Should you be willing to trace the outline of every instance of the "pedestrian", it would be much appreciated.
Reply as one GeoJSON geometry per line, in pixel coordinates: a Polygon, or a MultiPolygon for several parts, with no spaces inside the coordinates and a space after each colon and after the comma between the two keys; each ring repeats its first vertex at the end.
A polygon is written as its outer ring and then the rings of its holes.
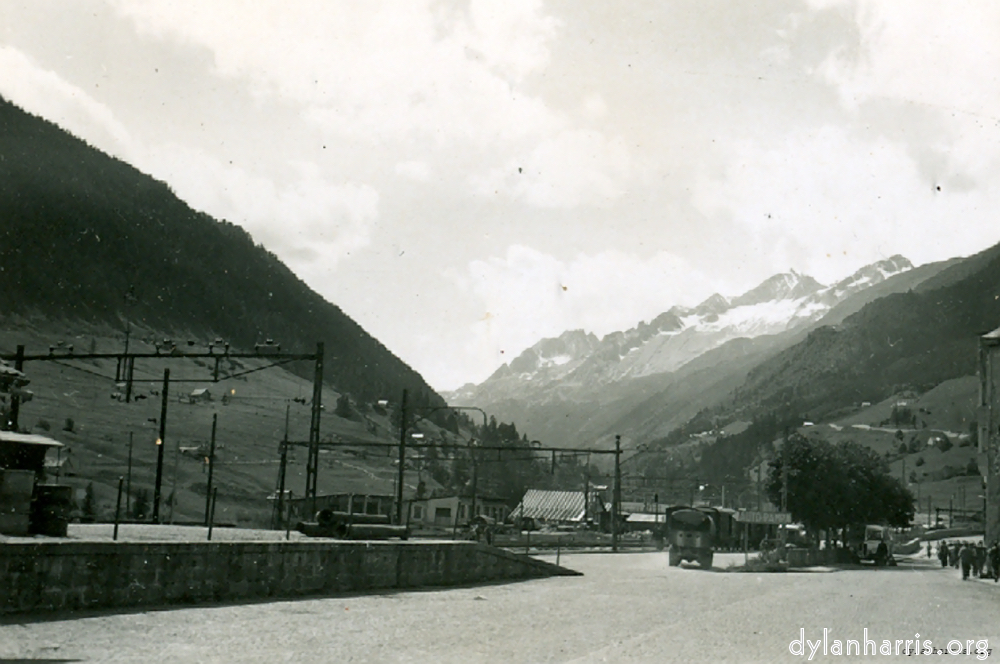
{"type": "Polygon", "coordinates": [[[932,556],[932,545],[930,541],[928,541],[927,544],[926,550],[926,554],[927,558],[931,558],[932,556]]]}
{"type": "Polygon", "coordinates": [[[960,566],[960,555],[962,546],[961,542],[957,541],[952,543],[951,554],[952,565],[957,570],[960,566]]]}
{"type": "Polygon", "coordinates": [[[984,573],[984,569],[986,561],[986,551],[983,541],[976,542],[975,551],[974,572],[974,576],[978,577],[982,577],[984,573]]]}
{"type": "Polygon", "coordinates": [[[941,541],[938,546],[938,557],[941,563],[941,567],[948,567],[949,563],[949,547],[947,542],[941,541]]]}
{"type": "Polygon", "coordinates": [[[988,557],[989,565],[995,584],[1000,578],[1000,544],[996,541],[994,541],[989,550],[988,557]]]}
{"type": "Polygon", "coordinates": [[[975,558],[974,547],[967,543],[965,543],[961,548],[959,554],[963,580],[968,580],[975,558]]]}

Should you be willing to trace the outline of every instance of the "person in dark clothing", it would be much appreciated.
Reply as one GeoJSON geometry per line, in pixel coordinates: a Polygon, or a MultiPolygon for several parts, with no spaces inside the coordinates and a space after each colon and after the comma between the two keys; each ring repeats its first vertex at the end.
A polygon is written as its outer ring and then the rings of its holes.
{"type": "Polygon", "coordinates": [[[948,567],[949,563],[949,546],[947,542],[943,541],[939,543],[938,550],[938,557],[941,563],[941,567],[948,567]]]}
{"type": "Polygon", "coordinates": [[[994,541],[989,550],[988,555],[988,561],[992,576],[995,583],[1000,579],[1000,545],[998,542],[994,541]]]}
{"type": "Polygon", "coordinates": [[[984,569],[986,561],[986,550],[982,541],[978,541],[975,546],[975,556],[973,566],[973,576],[978,577],[982,577],[984,574],[984,569]]]}
{"type": "Polygon", "coordinates": [[[961,542],[956,541],[952,545],[951,549],[950,554],[952,565],[955,569],[959,569],[960,565],[960,555],[962,546],[961,542]]]}
{"type": "Polygon", "coordinates": [[[974,548],[968,544],[963,544],[959,552],[959,557],[962,573],[962,580],[968,580],[975,558],[974,548]]]}

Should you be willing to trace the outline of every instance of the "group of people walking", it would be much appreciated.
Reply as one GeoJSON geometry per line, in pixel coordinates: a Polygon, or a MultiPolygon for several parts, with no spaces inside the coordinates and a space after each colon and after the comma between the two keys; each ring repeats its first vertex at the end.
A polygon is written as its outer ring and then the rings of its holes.
{"type": "Polygon", "coordinates": [[[1000,545],[996,541],[987,549],[982,541],[974,543],[961,541],[949,542],[941,541],[938,546],[938,557],[943,567],[961,568],[963,581],[972,577],[991,578],[996,582],[1000,579],[1000,545]]]}

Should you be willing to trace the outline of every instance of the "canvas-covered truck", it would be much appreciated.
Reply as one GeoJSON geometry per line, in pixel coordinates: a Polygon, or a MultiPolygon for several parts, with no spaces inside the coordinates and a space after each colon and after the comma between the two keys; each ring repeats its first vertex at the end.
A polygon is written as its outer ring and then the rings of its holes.
{"type": "Polygon", "coordinates": [[[669,565],[678,566],[683,561],[697,562],[704,570],[712,567],[717,525],[711,516],[704,511],[692,508],[685,508],[671,511],[667,520],[667,538],[669,542],[669,565]]]}

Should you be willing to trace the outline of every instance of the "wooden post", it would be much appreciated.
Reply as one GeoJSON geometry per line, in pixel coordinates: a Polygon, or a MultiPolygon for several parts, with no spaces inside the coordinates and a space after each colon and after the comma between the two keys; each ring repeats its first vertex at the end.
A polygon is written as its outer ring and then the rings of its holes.
{"type": "MultiPolygon", "coordinates": [[[[9,424],[9,429],[14,432],[19,432],[19,418],[20,396],[15,392],[10,399],[9,424]]],[[[23,371],[24,357],[24,353],[25,349],[24,345],[17,345],[16,350],[15,366],[13,367],[18,371],[23,371]]]]}
{"type": "Polygon", "coordinates": [[[216,505],[217,497],[217,488],[212,490],[211,499],[211,507],[209,515],[208,529],[207,538],[210,542],[212,538],[212,534],[214,523],[214,514],[216,505]]]}
{"type": "Polygon", "coordinates": [[[132,471],[133,434],[133,431],[129,431],[129,443],[127,469],[126,492],[126,519],[130,514],[131,477],[132,471]]]}
{"type": "MultiPolygon", "coordinates": [[[[406,414],[408,390],[404,388],[402,394],[402,398],[400,406],[400,426],[396,488],[395,520],[397,525],[402,525],[404,520],[402,518],[405,472],[406,438],[407,428],[407,412],[406,414]]],[[[455,518],[457,519],[457,505],[455,518]]]]}
{"type": "Polygon", "coordinates": [[[210,512],[212,500],[214,465],[214,460],[216,441],[217,419],[217,413],[213,413],[213,417],[210,442],[210,448],[208,458],[208,474],[206,496],[205,519],[205,525],[209,526],[210,512]]]}
{"type": "Polygon", "coordinates": [[[621,469],[620,465],[621,449],[620,435],[616,435],[615,440],[615,456],[614,479],[614,487],[612,497],[612,548],[613,552],[618,552],[619,536],[619,521],[621,498],[621,469]]]}
{"type": "Polygon", "coordinates": [[[163,385],[161,396],[161,411],[159,423],[159,436],[157,440],[157,462],[154,488],[153,509],[152,519],[154,523],[160,524],[160,510],[164,455],[165,437],[165,428],[167,411],[169,380],[170,372],[169,368],[164,369],[163,385]]]}
{"type": "Polygon", "coordinates": [[[117,542],[118,535],[120,516],[121,500],[123,491],[124,477],[119,478],[115,515],[113,536],[113,540],[117,542]]]}

